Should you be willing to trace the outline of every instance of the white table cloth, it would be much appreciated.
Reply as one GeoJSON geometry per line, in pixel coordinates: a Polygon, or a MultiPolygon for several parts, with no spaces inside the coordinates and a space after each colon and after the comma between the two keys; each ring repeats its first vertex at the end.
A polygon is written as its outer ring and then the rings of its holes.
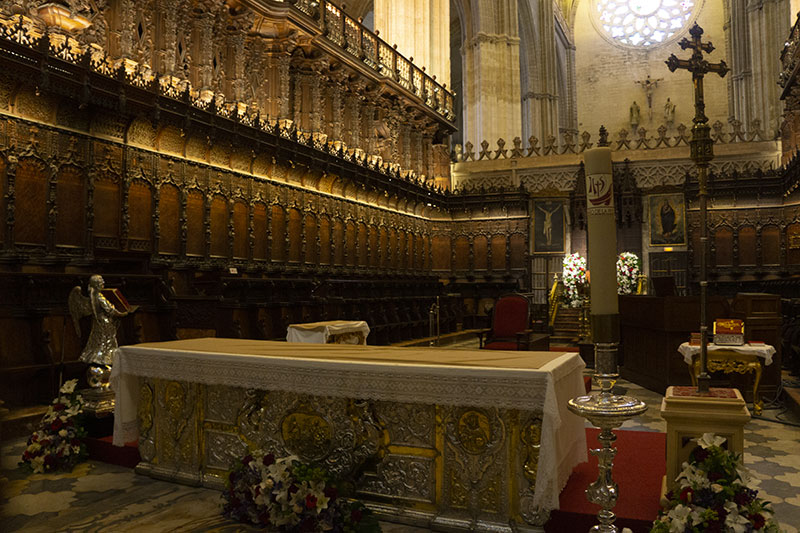
{"type": "Polygon", "coordinates": [[[111,381],[116,397],[113,443],[120,446],[137,438],[138,376],[268,390],[277,390],[326,396],[443,405],[508,408],[541,412],[543,417],[541,445],[533,504],[549,509],[558,508],[558,496],[576,465],[587,460],[584,420],[567,410],[567,400],[585,393],[582,377],[583,362],[577,353],[517,352],[424,348],[420,349],[377,346],[298,344],[253,340],[208,338],[124,346],[115,352],[111,381]]]}
{"type": "MultiPolygon", "coordinates": [[[[335,321],[329,321],[309,323],[293,324],[289,325],[287,331],[287,342],[298,342],[324,344],[328,343],[331,337],[351,333],[362,334],[363,344],[366,344],[366,339],[370,331],[368,324],[364,321],[350,321],[339,320],[335,321]]],[[[355,342],[343,342],[346,344],[358,344],[355,342]]],[[[351,339],[356,339],[360,337],[355,335],[351,339]]]]}
{"type": "MultiPolygon", "coordinates": [[[[710,356],[714,351],[723,350],[746,354],[751,354],[764,359],[764,366],[772,365],[772,356],[776,353],[776,349],[772,346],[767,344],[745,344],[740,346],[718,345],[710,342],[707,346],[707,351],[710,356]]],[[[700,353],[700,345],[692,345],[685,341],[678,349],[687,365],[691,365],[695,355],[700,353]]]]}

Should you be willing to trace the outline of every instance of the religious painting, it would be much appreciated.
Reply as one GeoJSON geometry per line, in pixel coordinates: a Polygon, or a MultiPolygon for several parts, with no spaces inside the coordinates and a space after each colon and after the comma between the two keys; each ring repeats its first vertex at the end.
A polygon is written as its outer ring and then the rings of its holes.
{"type": "Polygon", "coordinates": [[[564,253],[565,243],[564,203],[559,200],[536,200],[533,202],[534,242],[534,253],[564,253]]]}
{"type": "Polygon", "coordinates": [[[682,245],[686,244],[685,203],[683,193],[675,194],[653,195],[648,197],[650,242],[650,246],[663,246],[682,245]]]}

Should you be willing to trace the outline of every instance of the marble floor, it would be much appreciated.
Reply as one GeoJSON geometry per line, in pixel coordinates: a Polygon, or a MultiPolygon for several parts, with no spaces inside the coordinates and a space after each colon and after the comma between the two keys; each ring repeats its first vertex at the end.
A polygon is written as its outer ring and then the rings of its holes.
{"type": "MultiPolygon", "coordinates": [[[[0,532],[24,531],[30,533],[62,531],[77,532],[174,532],[207,531],[227,532],[256,530],[224,519],[220,516],[221,500],[219,491],[168,483],[137,475],[130,469],[93,461],[80,464],[71,473],[31,474],[16,466],[26,443],[21,439],[4,442],[0,448],[0,532]]],[[[759,494],[773,503],[777,518],[787,533],[797,533],[800,525],[800,427],[758,419],[747,424],[745,435],[745,463],[752,469],[759,494]]],[[[649,409],[643,416],[625,423],[624,430],[665,432],[665,424],[658,414],[662,396],[630,383],[620,382],[619,386],[648,404],[649,409]]],[[[384,533],[423,533],[427,530],[392,524],[384,524],[384,533]]],[[[774,416],[778,411],[766,410],[766,416],[774,416]]]]}

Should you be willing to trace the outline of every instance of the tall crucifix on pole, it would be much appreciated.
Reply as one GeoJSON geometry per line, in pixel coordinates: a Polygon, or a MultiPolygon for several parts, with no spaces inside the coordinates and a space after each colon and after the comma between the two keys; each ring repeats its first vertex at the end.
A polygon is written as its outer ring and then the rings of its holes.
{"type": "Polygon", "coordinates": [[[706,115],[703,90],[703,78],[706,73],[717,73],[723,78],[729,70],[724,60],[713,65],[703,58],[703,52],[709,54],[715,49],[711,42],[701,43],[703,29],[695,23],[689,31],[692,41],[684,38],[678,43],[683,50],[692,49],[692,56],[688,59],[680,59],[672,53],[666,63],[672,73],[678,68],[689,70],[692,74],[694,89],[695,109],[690,146],[691,159],[695,162],[698,171],[701,243],[700,278],[700,294],[701,372],[698,378],[698,391],[706,393],[709,389],[710,377],[708,373],[707,358],[708,331],[707,320],[707,259],[708,251],[707,206],[708,195],[707,186],[708,168],[713,156],[713,141],[710,136],[710,129],[706,115]]]}

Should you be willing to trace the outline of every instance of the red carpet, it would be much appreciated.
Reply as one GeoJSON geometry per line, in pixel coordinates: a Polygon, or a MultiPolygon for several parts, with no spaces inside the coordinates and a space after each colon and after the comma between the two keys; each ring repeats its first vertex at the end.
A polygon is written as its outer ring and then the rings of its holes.
{"type": "Polygon", "coordinates": [[[127,443],[122,447],[113,446],[111,436],[107,436],[100,438],[94,438],[90,437],[86,438],[86,442],[89,456],[92,459],[107,463],[126,467],[133,468],[140,462],[140,456],[138,450],[138,446],[136,442],[127,443]]]}
{"type": "MultiPolygon", "coordinates": [[[[616,524],[620,530],[624,527],[631,528],[634,533],[648,533],[660,509],[659,502],[662,478],[665,474],[665,457],[666,433],[627,431],[615,431],[617,438],[614,445],[618,451],[615,458],[613,477],[619,488],[619,499],[613,510],[617,515],[616,524]]],[[[586,500],[585,490],[598,476],[597,459],[590,455],[589,462],[577,465],[560,497],[560,509],[552,512],[544,531],[550,533],[567,533],[588,531],[593,525],[597,524],[596,515],[600,508],[586,500]]],[[[600,447],[597,437],[599,429],[586,429],[588,449],[600,447]]]]}

